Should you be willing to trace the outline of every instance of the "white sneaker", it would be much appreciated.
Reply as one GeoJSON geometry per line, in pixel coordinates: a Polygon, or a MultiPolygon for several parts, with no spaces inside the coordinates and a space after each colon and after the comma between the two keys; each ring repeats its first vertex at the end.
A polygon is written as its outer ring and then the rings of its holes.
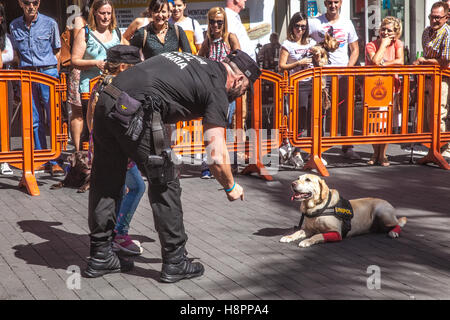
{"type": "Polygon", "coordinates": [[[127,254],[132,255],[139,255],[143,253],[143,249],[139,241],[135,240],[131,240],[131,238],[127,235],[117,235],[114,240],[112,246],[113,244],[113,250],[116,251],[121,251],[127,254]]]}
{"type": "Polygon", "coordinates": [[[345,151],[347,152],[344,152],[344,157],[348,159],[354,160],[358,160],[361,159],[360,155],[356,153],[353,149],[354,148],[350,148],[345,151]]]}
{"type": "Polygon", "coordinates": [[[446,158],[450,158],[450,149],[446,149],[448,150],[443,151],[441,155],[446,158]]]}
{"type": "Polygon", "coordinates": [[[290,161],[294,166],[296,168],[300,168],[304,166],[304,162],[300,154],[296,154],[296,155],[292,157],[290,161]]]}
{"type": "Polygon", "coordinates": [[[13,175],[13,171],[10,168],[8,164],[9,163],[3,162],[5,163],[1,163],[0,167],[0,171],[2,175],[13,175]]]}

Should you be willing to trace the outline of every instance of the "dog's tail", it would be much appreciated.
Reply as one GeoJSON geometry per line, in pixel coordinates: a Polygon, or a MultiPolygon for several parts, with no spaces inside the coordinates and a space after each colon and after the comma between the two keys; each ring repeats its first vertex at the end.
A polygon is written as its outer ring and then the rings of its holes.
{"type": "Polygon", "coordinates": [[[407,218],[405,217],[401,217],[403,218],[399,218],[398,220],[398,224],[402,229],[406,224],[407,222],[407,218]]]}

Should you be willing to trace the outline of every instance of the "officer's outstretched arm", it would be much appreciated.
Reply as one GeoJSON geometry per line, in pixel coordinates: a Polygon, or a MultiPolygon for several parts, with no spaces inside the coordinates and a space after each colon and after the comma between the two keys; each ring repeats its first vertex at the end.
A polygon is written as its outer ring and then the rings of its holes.
{"type": "Polygon", "coordinates": [[[225,128],[207,124],[206,124],[204,126],[204,139],[206,147],[206,151],[208,156],[208,164],[210,169],[218,182],[223,186],[229,200],[232,201],[239,199],[244,200],[244,192],[242,187],[234,181],[231,169],[229,156],[225,140],[225,128]]]}

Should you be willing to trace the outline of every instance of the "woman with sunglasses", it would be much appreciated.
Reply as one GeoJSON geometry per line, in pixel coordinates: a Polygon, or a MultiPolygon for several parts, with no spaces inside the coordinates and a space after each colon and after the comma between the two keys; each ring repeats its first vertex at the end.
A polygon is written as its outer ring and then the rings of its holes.
{"type": "MultiPolygon", "coordinates": [[[[404,45],[399,39],[402,33],[402,24],[399,18],[388,16],[381,23],[378,39],[371,42],[366,45],[366,65],[388,66],[393,65],[404,65],[404,45]]],[[[380,164],[382,166],[389,166],[390,164],[386,156],[387,144],[374,144],[373,146],[374,152],[371,158],[367,163],[370,165],[380,164]]],[[[400,103],[400,80],[397,75],[394,80],[393,126],[397,127],[401,124],[400,103]]]]}
{"type": "Polygon", "coordinates": [[[218,7],[214,7],[209,10],[208,15],[208,21],[207,36],[203,43],[199,52],[199,56],[203,56],[215,61],[221,61],[232,51],[240,48],[240,44],[235,34],[228,32],[227,20],[224,8],[218,7]]]}
{"type": "MultiPolygon", "coordinates": [[[[289,74],[293,74],[302,70],[313,67],[312,60],[310,57],[310,48],[317,44],[310,36],[309,38],[309,29],[307,16],[297,11],[291,19],[288,26],[287,35],[287,39],[282,43],[279,60],[279,69],[282,71],[289,71],[289,74]]],[[[299,109],[299,118],[298,131],[300,136],[306,135],[310,128],[309,115],[310,113],[309,102],[311,98],[312,86],[312,79],[300,80],[299,87],[299,99],[298,103],[299,109]]],[[[295,163],[300,165],[304,162],[301,157],[299,149],[296,149],[293,155],[295,163]]]]}
{"type": "MultiPolygon", "coordinates": [[[[208,20],[207,36],[202,45],[198,54],[199,56],[203,56],[215,61],[221,61],[233,50],[241,49],[239,41],[234,33],[229,33],[228,31],[227,20],[225,10],[221,7],[212,7],[207,14],[208,20]]],[[[204,157],[201,167],[201,179],[209,179],[212,177],[209,169],[206,163],[206,159],[204,157]]],[[[232,124],[232,120],[235,110],[235,102],[231,102],[229,107],[228,120],[228,125],[230,128],[232,124]]]]}

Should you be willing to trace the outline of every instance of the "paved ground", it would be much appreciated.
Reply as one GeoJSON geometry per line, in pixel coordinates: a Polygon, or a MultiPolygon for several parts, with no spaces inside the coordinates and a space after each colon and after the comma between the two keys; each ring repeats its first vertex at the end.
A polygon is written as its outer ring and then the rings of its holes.
{"type": "Polygon", "coordinates": [[[450,172],[431,166],[410,165],[408,156],[396,146],[390,146],[388,154],[394,154],[390,168],[370,167],[364,164],[370,155],[368,147],[357,147],[365,159],[354,162],[344,162],[335,149],[324,155],[329,163],[330,177],[326,179],[328,184],[337,189],[348,199],[369,196],[384,198],[397,207],[399,216],[409,217],[400,239],[393,240],[382,234],[371,234],[344,240],[340,243],[324,244],[301,250],[296,244],[279,244],[280,237],[292,230],[299,220],[298,206],[290,200],[289,185],[300,172],[284,169],[277,173],[273,182],[266,182],[255,176],[240,176],[236,179],[245,187],[245,202],[228,203],[216,180],[205,181],[198,178],[197,167],[184,167],[182,180],[185,223],[189,238],[187,248],[191,257],[198,258],[207,268],[203,277],[174,284],[163,284],[158,281],[161,265],[159,240],[155,231],[148,199],[143,198],[132,222],[130,233],[132,237],[142,242],[145,250],[142,256],[135,259],[135,269],[127,274],[115,274],[96,279],[81,279],[80,289],[68,289],[77,284],[76,279],[67,269],[79,267],[83,270],[88,255],[87,194],[79,194],[73,189],[49,190],[50,185],[58,180],[41,173],[37,176],[42,195],[32,198],[17,188],[20,171],[11,177],[0,177],[0,299],[248,299],[450,299],[450,211],[448,205],[450,197],[450,172]],[[381,287],[378,291],[367,288],[368,266],[379,266],[381,274],[381,287]]]}

